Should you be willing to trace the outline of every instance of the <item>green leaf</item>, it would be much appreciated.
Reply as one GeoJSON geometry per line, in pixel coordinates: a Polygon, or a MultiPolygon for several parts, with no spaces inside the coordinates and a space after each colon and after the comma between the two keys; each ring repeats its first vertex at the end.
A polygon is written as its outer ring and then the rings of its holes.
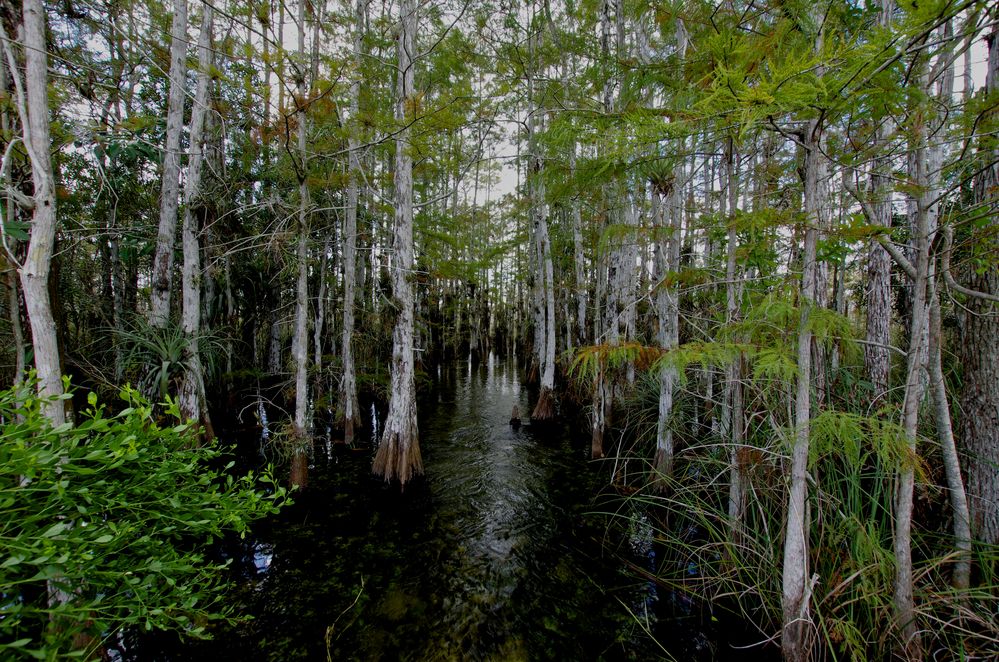
{"type": "Polygon", "coordinates": [[[67,522],[58,522],[54,524],[41,534],[41,537],[46,538],[52,538],[66,531],[71,525],[67,522]]]}

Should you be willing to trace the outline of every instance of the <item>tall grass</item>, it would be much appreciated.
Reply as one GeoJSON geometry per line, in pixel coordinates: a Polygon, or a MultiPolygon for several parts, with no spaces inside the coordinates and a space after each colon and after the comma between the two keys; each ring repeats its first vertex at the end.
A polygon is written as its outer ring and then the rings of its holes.
{"type": "MultiPolygon", "coordinates": [[[[814,659],[861,661],[890,659],[900,647],[891,616],[895,559],[892,545],[894,480],[902,466],[914,466],[919,484],[913,544],[917,607],[929,659],[950,660],[999,659],[999,584],[995,573],[999,549],[976,548],[976,584],[962,592],[949,586],[950,566],[955,561],[946,490],[939,486],[931,463],[910,454],[894,415],[866,416],[854,412],[826,410],[812,420],[809,507],[811,523],[810,557],[814,659]]],[[[660,583],[693,594],[717,608],[728,608],[759,628],[759,643],[775,642],[780,630],[782,553],[791,429],[766,418],[765,393],[759,391],[747,410],[749,440],[738,455],[748,481],[746,514],[737,535],[732,534],[727,508],[730,449],[725,441],[681,420],[676,429],[687,432],[670,476],[655,475],[648,462],[642,474],[631,473],[631,485],[613,515],[628,518],[642,512],[654,522],[660,562],[655,574],[660,583]],[[667,485],[662,493],[652,487],[667,485]]],[[[634,439],[622,446],[648,458],[654,445],[658,379],[642,379],[625,407],[634,439]]],[[[680,409],[688,417],[695,406],[691,392],[681,397],[680,409]]],[[[921,457],[933,459],[934,451],[931,440],[920,439],[921,457]]]]}

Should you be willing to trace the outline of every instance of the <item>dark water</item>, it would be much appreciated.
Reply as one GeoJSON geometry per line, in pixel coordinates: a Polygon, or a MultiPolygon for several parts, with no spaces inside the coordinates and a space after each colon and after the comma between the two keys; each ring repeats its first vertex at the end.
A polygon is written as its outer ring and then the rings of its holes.
{"type": "Polygon", "coordinates": [[[401,493],[369,477],[372,448],[317,453],[309,491],[279,517],[258,527],[253,540],[229,545],[227,553],[234,561],[234,590],[226,597],[254,620],[216,632],[213,641],[182,645],[149,641],[140,657],[182,660],[522,660],[711,659],[714,655],[702,632],[701,617],[677,610],[676,595],[662,596],[654,585],[626,573],[620,554],[638,567],[654,565],[650,531],[641,524],[609,529],[607,517],[592,514],[594,498],[607,479],[607,465],[587,461],[588,439],[573,438],[565,428],[511,428],[508,423],[513,405],[528,413],[528,399],[514,367],[493,360],[475,369],[465,365],[439,374],[434,387],[421,392],[420,431],[426,476],[401,493]]]}

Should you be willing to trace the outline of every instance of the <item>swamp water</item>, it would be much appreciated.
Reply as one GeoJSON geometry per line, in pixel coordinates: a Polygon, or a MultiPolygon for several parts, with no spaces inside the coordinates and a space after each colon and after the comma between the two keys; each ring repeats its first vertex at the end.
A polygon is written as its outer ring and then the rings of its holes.
{"type": "Polygon", "coordinates": [[[608,479],[609,464],[588,462],[589,440],[560,427],[509,426],[513,405],[529,413],[528,396],[513,365],[491,359],[475,369],[464,364],[441,372],[432,387],[420,393],[420,439],[426,474],[401,493],[369,475],[372,447],[353,450],[334,447],[331,456],[318,452],[310,473],[310,489],[278,516],[257,526],[252,540],[231,543],[226,552],[233,562],[233,587],[226,599],[254,618],[231,628],[215,629],[214,640],[180,644],[162,640],[147,641],[137,659],[196,660],[513,660],[723,659],[735,652],[710,644],[717,626],[678,596],[625,572],[621,554],[632,567],[651,569],[656,560],[650,527],[641,523],[609,529],[607,516],[593,514],[595,497],[608,479]]]}

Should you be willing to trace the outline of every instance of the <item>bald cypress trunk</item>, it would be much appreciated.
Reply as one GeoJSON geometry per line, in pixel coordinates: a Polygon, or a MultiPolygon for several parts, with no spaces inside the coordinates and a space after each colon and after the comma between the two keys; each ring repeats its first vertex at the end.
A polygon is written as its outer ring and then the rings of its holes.
{"type": "MultiPolygon", "coordinates": [[[[743,358],[741,352],[726,369],[724,401],[726,405],[727,436],[730,444],[729,459],[729,494],[728,513],[731,540],[737,541],[740,535],[745,508],[746,494],[746,477],[744,473],[744,423],[742,377],[743,358]]],[[[726,150],[726,166],[730,217],[727,243],[726,266],[726,323],[732,325],[739,321],[741,310],[741,297],[740,274],[737,263],[738,235],[736,231],[735,218],[738,208],[739,177],[737,171],[737,155],[734,140],[730,136],[726,150]]]]}
{"type": "Polygon", "coordinates": [[[344,258],[343,262],[344,278],[343,291],[342,360],[343,370],[340,388],[339,407],[344,433],[344,443],[353,444],[355,428],[360,422],[353,349],[355,290],[357,279],[356,257],[357,247],[357,226],[358,190],[361,171],[358,152],[361,124],[358,117],[361,79],[360,69],[363,53],[364,19],[366,0],[357,0],[355,4],[354,29],[354,62],[355,70],[350,89],[350,129],[348,133],[348,181],[346,207],[344,219],[344,258]]]}
{"type": "MultiPolygon", "coordinates": [[[[895,495],[894,551],[896,562],[894,585],[894,607],[896,624],[902,637],[902,655],[910,660],[921,659],[923,654],[915,610],[913,591],[912,530],[919,408],[926,391],[925,371],[927,359],[929,250],[931,215],[935,213],[930,168],[930,152],[928,144],[928,109],[926,104],[919,104],[911,115],[913,148],[910,157],[910,177],[917,192],[910,199],[910,208],[914,211],[912,232],[913,266],[911,293],[911,308],[905,389],[902,407],[902,424],[910,456],[899,469],[895,495]]],[[[930,91],[929,66],[924,55],[918,55],[914,67],[920,89],[930,91]]]]}
{"type": "MultiPolygon", "coordinates": [[[[865,296],[867,312],[866,319],[866,343],[864,347],[865,365],[868,378],[872,385],[875,399],[881,400],[888,392],[890,363],[891,283],[891,264],[889,255],[879,242],[873,240],[868,248],[867,280],[865,296]]],[[[870,207],[873,218],[867,218],[869,223],[890,229],[892,222],[890,158],[885,152],[892,128],[886,116],[877,128],[875,149],[880,150],[872,163],[870,177],[870,189],[874,199],[870,207]]],[[[894,5],[893,0],[883,0],[880,21],[883,26],[889,26],[894,5]]]]}
{"type": "Polygon", "coordinates": [[[796,662],[810,658],[811,604],[811,587],[809,552],[810,523],[808,512],[808,466],[812,389],[812,333],[809,320],[816,301],[817,262],[816,257],[821,208],[824,200],[820,194],[820,174],[823,156],[820,152],[821,128],[816,120],[808,121],[804,136],[805,174],[804,205],[807,216],[802,255],[802,276],[799,297],[800,320],[798,330],[797,366],[798,370],[795,395],[795,428],[790,469],[791,473],[784,546],[782,600],[783,617],[782,644],[785,659],[796,662]]]}
{"type": "MultiPolygon", "coordinates": [[[[968,299],[962,314],[960,353],[964,376],[960,397],[961,410],[965,413],[960,422],[960,436],[966,461],[968,490],[973,533],[978,540],[989,545],[999,544],[999,313],[999,304],[977,297],[968,299]]],[[[981,170],[973,183],[977,215],[988,219],[988,228],[982,234],[991,250],[983,249],[983,255],[995,255],[999,248],[999,167],[999,141],[994,132],[999,124],[999,113],[993,108],[984,121],[978,151],[981,170]]],[[[995,296],[999,294],[999,269],[993,260],[982,272],[967,268],[965,282],[969,288],[995,296]]],[[[986,94],[994,94],[999,87],[999,30],[994,29],[987,39],[989,47],[986,94]]]]}
{"type": "MultiPolygon", "coordinates": [[[[26,256],[21,268],[20,277],[31,330],[39,395],[45,398],[56,398],[63,394],[59,346],[50,295],[50,274],[57,223],[55,181],[51,159],[51,146],[47,84],[47,55],[45,35],[45,12],[41,0],[25,0],[23,4],[25,74],[23,90],[17,90],[24,143],[29,155],[34,190],[31,232],[26,256]]],[[[54,427],[65,423],[64,403],[60,400],[48,400],[42,404],[43,412],[54,427]]]]}
{"type": "Polygon", "coordinates": [[[209,100],[210,70],[213,62],[211,43],[213,12],[211,4],[204,3],[199,41],[199,71],[190,128],[190,147],[189,164],[184,193],[184,207],[182,229],[183,258],[182,279],[182,325],[186,340],[185,357],[185,373],[178,400],[181,413],[185,418],[199,421],[207,427],[211,427],[204,399],[204,380],[200,354],[198,349],[201,320],[201,285],[202,275],[197,212],[202,205],[200,198],[204,156],[203,137],[209,100]]]}
{"type": "MultiPolygon", "coordinates": [[[[675,276],[680,267],[681,215],[680,197],[682,189],[683,168],[682,163],[675,168],[671,184],[659,183],[653,192],[653,214],[665,239],[658,242],[656,253],[656,294],[655,299],[659,325],[659,342],[662,349],[667,352],[676,349],[679,343],[679,294],[675,276]]],[[[671,476],[675,451],[672,426],[674,397],[679,375],[675,367],[665,366],[659,374],[659,399],[655,456],[654,457],[655,478],[659,487],[666,487],[665,479],[671,476]]]]}
{"type": "Polygon", "coordinates": [[[305,65],[305,0],[300,0],[298,8],[298,50],[301,57],[297,71],[297,142],[299,165],[299,203],[296,234],[296,258],[297,272],[294,325],[292,341],[292,356],[294,368],[295,402],[290,482],[292,486],[306,487],[308,478],[308,468],[307,459],[310,442],[308,430],[308,382],[307,378],[308,360],[308,276],[309,192],[307,180],[308,167],[307,146],[307,96],[305,65]]]}
{"type": "Polygon", "coordinates": [[[164,328],[169,321],[171,292],[178,207],[180,163],[180,144],[183,127],[187,39],[187,0],[174,0],[172,21],[168,102],[167,108],[166,137],[163,155],[162,177],[159,222],[151,282],[149,321],[153,327],[164,328]]]}
{"type": "Polygon", "coordinates": [[[415,390],[414,331],[415,322],[413,285],[411,278],[414,262],[413,219],[413,172],[409,141],[410,129],[406,126],[413,113],[415,43],[417,28],[417,0],[401,0],[397,46],[398,64],[395,118],[400,127],[396,139],[395,172],[395,229],[393,239],[394,259],[392,267],[393,300],[396,316],[393,337],[389,410],[383,434],[373,462],[372,472],[389,482],[397,480],[403,485],[416,475],[422,474],[423,468],[419,444],[415,390]]]}

